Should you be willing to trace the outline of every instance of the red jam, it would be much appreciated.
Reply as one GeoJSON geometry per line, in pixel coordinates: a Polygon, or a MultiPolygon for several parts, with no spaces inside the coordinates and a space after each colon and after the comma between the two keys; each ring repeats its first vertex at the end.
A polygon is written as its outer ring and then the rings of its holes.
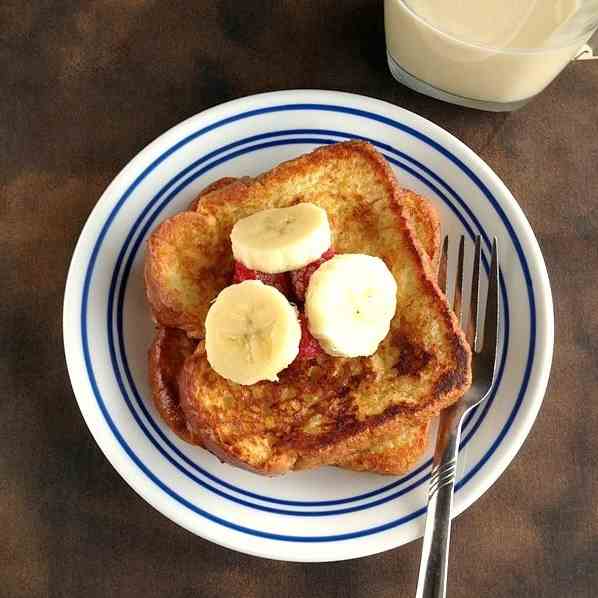
{"type": "Polygon", "coordinates": [[[303,313],[299,313],[299,319],[301,327],[301,338],[299,346],[299,351],[297,357],[298,360],[312,359],[323,353],[322,348],[317,340],[313,337],[309,331],[306,318],[303,313]]]}
{"type": "Polygon", "coordinates": [[[250,269],[245,266],[239,261],[235,261],[234,268],[234,274],[233,279],[234,283],[239,283],[248,280],[258,280],[268,285],[275,287],[286,296],[290,297],[292,291],[289,278],[287,273],[270,274],[250,269]]]}
{"type": "Polygon", "coordinates": [[[321,257],[300,269],[290,272],[290,276],[291,282],[295,295],[299,301],[304,302],[310,278],[320,265],[333,257],[335,253],[333,249],[329,248],[321,257]]]}

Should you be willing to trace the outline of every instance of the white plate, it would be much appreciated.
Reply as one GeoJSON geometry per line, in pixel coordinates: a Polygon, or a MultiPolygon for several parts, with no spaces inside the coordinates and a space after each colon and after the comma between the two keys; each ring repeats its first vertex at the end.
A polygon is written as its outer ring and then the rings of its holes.
{"type": "Polygon", "coordinates": [[[501,248],[503,324],[497,392],[468,421],[464,431],[455,501],[456,515],[468,507],[498,478],[521,446],[537,415],[548,379],[553,347],[553,309],[549,283],[542,255],[527,220],[507,188],[481,159],[447,132],[419,116],[385,102],[350,94],[321,91],[284,91],[248,97],[207,110],[174,127],[144,149],[122,171],[103,194],[84,227],[72,259],[66,287],[64,307],[64,340],[69,372],[80,409],[97,443],[120,474],[141,496],[167,517],[194,533],[231,549],[270,558],[300,561],[332,561],[373,554],[407,543],[423,534],[429,457],[403,478],[354,473],[335,468],[293,473],[280,478],[265,478],[222,464],[207,452],[182,442],[163,425],[151,402],[147,379],[147,352],[153,332],[143,286],[144,243],[150,231],[163,219],[183,209],[200,189],[222,176],[254,175],[323,144],[358,137],[370,139],[389,160],[400,182],[432,199],[440,211],[444,230],[452,236],[482,234],[487,258],[490,238],[497,236],[501,248]]]}

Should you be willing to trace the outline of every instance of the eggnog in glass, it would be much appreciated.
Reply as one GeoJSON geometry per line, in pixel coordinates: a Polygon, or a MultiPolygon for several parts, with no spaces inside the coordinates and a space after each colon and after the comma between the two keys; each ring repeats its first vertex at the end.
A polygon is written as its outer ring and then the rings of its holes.
{"type": "Polygon", "coordinates": [[[385,22],[388,63],[393,76],[402,83],[420,92],[449,102],[481,109],[501,111],[519,108],[541,91],[554,79],[592,35],[598,25],[598,0],[385,0],[385,22]]]}

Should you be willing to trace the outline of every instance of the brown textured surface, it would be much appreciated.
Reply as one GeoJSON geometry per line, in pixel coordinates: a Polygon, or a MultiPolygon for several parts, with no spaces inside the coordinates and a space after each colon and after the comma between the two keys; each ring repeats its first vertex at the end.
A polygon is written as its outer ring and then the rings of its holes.
{"type": "Polygon", "coordinates": [[[323,87],[370,94],[414,110],[452,131],[486,159],[512,189],[538,235],[551,274],[557,321],[557,346],[547,398],[532,433],[512,465],[487,494],[455,522],[449,584],[452,596],[504,598],[516,596],[593,597],[598,586],[598,524],[597,507],[598,410],[594,408],[598,378],[598,291],[595,284],[598,267],[598,63],[577,62],[539,98],[517,114],[485,114],[454,107],[419,96],[395,84],[386,71],[382,34],[382,12],[379,0],[268,2],[181,2],[129,0],[88,2],[4,0],[0,5],[0,133],[2,144],[0,203],[0,379],[3,383],[0,444],[0,596],[123,596],[374,597],[413,596],[420,546],[417,542],[391,553],[340,564],[305,565],[270,562],[240,555],[198,539],[162,517],[130,490],[101,454],[86,429],[73,399],[62,356],[60,309],[67,264],[79,231],[98,196],[126,161],[164,129],[206,107],[253,92],[292,87],[323,87]]]}
{"type": "Polygon", "coordinates": [[[178,329],[157,327],[154,339],[149,350],[148,367],[153,402],[161,417],[175,433],[188,443],[202,446],[201,439],[188,428],[186,419],[180,405],[179,390],[179,376],[186,359],[192,355],[196,347],[197,342],[189,338],[184,331],[178,329]]]}

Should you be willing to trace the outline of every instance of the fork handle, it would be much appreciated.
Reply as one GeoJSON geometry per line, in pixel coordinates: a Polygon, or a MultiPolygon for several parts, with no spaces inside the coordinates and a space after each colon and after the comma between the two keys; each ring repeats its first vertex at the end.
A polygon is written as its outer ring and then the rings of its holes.
{"type": "Polygon", "coordinates": [[[458,449],[460,437],[460,426],[463,410],[460,401],[441,412],[428,495],[428,504],[416,598],[445,598],[446,588],[451,525],[451,515],[456,474],[458,449]]]}

